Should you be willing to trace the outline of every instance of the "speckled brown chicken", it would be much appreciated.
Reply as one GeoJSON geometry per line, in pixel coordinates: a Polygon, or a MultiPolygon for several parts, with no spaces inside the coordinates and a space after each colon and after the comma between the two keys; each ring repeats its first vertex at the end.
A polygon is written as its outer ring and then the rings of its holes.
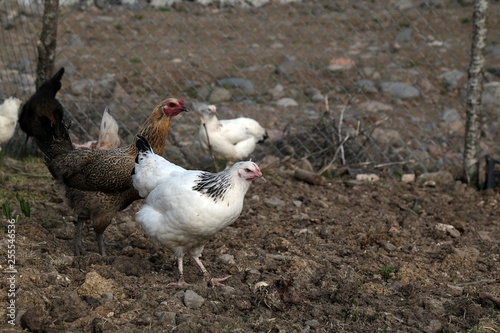
{"type": "MultiPolygon", "coordinates": [[[[132,185],[131,172],[134,167],[137,150],[135,143],[112,150],[74,150],[65,126],[58,126],[65,129],[60,133],[54,132],[48,141],[41,142],[36,136],[37,131],[33,131],[38,146],[46,157],[46,164],[53,177],[63,185],[68,204],[77,214],[74,246],[76,255],[80,255],[86,252],[82,245],[82,231],[85,221],[91,220],[97,239],[99,253],[105,256],[103,233],[117,212],[125,208],[140,197],[132,185]]],[[[171,118],[186,110],[183,101],[173,98],[169,98],[157,105],[138,133],[149,139],[155,152],[163,153],[165,149],[166,139],[170,125],[171,118]]]]}

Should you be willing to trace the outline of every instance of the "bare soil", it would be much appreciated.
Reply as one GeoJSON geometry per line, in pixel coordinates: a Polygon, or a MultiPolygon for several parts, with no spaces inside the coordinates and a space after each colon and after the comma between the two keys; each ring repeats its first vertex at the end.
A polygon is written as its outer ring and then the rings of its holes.
{"type": "MultiPolygon", "coordinates": [[[[20,218],[16,225],[16,311],[26,311],[17,326],[4,325],[12,332],[21,331],[21,325],[37,332],[399,332],[493,332],[499,330],[498,307],[483,292],[498,298],[500,291],[499,279],[500,235],[499,193],[494,191],[478,192],[459,183],[426,188],[420,183],[406,184],[389,175],[374,183],[357,183],[347,178],[330,180],[319,187],[296,180],[286,168],[266,170],[267,182],[255,181],[248,193],[243,211],[238,220],[215,237],[205,249],[203,259],[214,276],[231,275],[226,288],[208,288],[193,262],[186,260],[186,280],[193,285],[185,289],[194,291],[206,300],[200,308],[189,308],[184,303],[184,291],[166,285],[178,279],[175,257],[148,239],[132,218],[141,203],[137,202],[119,215],[105,233],[108,257],[98,256],[93,230],[86,228],[84,238],[90,254],[80,257],[73,256],[72,240],[75,217],[62,201],[60,193],[39,158],[17,162],[4,158],[0,171],[3,184],[2,195],[20,218]],[[30,201],[31,217],[23,216],[15,193],[30,201]],[[436,229],[439,223],[453,225],[459,233],[453,234],[436,229]],[[273,204],[277,199],[283,200],[283,204],[273,204]]],[[[5,314],[9,287],[6,273],[0,283],[0,293],[5,314]]],[[[7,221],[2,218],[2,249],[7,247],[7,221]]],[[[5,260],[1,270],[7,271],[5,260]]]]}
{"type": "MultiPolygon", "coordinates": [[[[247,194],[241,218],[220,233],[206,247],[202,259],[213,276],[231,275],[226,288],[208,288],[193,261],[185,260],[185,277],[190,286],[181,290],[166,285],[179,279],[174,255],[149,240],[133,219],[141,201],[119,214],[105,233],[108,257],[99,256],[91,227],[85,229],[84,242],[90,254],[75,258],[72,245],[75,218],[40,158],[31,157],[16,161],[4,156],[0,161],[0,196],[20,218],[15,226],[15,301],[18,318],[15,327],[6,323],[10,284],[8,262],[2,258],[0,288],[1,332],[20,332],[25,328],[33,332],[409,332],[500,332],[499,311],[500,285],[500,194],[494,190],[479,192],[459,182],[426,187],[421,183],[403,183],[394,171],[380,172],[381,181],[360,183],[345,175],[328,179],[321,185],[311,185],[293,178],[293,159],[281,158],[280,164],[264,169],[267,182],[255,181],[247,194]],[[185,302],[187,289],[205,298],[201,307],[195,309],[185,302]],[[16,193],[30,204],[30,218],[23,215],[16,193]],[[447,231],[443,225],[455,227],[447,231]]],[[[59,59],[63,58],[86,78],[98,78],[102,68],[127,68],[118,82],[132,97],[145,96],[144,105],[158,102],[150,93],[164,97],[166,92],[184,95],[184,80],[204,82],[235,74],[254,80],[264,105],[268,100],[265,92],[283,79],[277,77],[273,67],[286,59],[286,54],[298,54],[303,68],[289,71],[286,86],[303,93],[307,82],[345,103],[333,85],[349,86],[360,73],[340,74],[325,73],[324,67],[331,58],[344,55],[361,29],[366,33],[358,42],[364,47],[376,46],[387,49],[400,29],[415,20],[422,35],[442,33],[457,52],[450,56],[425,47],[428,42],[416,37],[410,47],[419,50],[407,66],[417,66],[427,79],[425,97],[418,101],[396,102],[404,106],[387,122],[408,136],[421,136],[421,128],[404,125],[409,117],[434,121],[441,107],[459,105],[459,90],[442,92],[436,68],[466,68],[468,40],[457,37],[470,34],[470,29],[460,19],[470,17],[471,9],[454,4],[449,8],[437,8],[441,21],[431,9],[426,17],[414,12],[384,11],[374,2],[360,2],[356,7],[341,1],[332,4],[322,2],[280,10],[274,7],[244,11],[228,8],[221,11],[185,4],[168,13],[160,11],[132,12],[117,8],[101,11],[94,8],[87,11],[63,10],[60,35],[78,33],[84,42],[82,47],[60,44],[59,59]],[[123,29],[138,32],[119,48],[123,29]],[[242,72],[232,73],[220,59],[228,59],[226,64],[236,63],[242,72]],[[251,34],[237,33],[258,17],[251,34]],[[181,33],[174,28],[183,21],[192,28],[181,33]],[[113,17],[113,24],[103,24],[102,16],[113,17]],[[314,29],[313,39],[303,32],[305,28],[314,29]],[[160,21],[171,29],[158,29],[160,21]],[[284,48],[268,47],[281,42],[284,48]],[[88,49],[92,56],[80,57],[88,49]],[[249,70],[257,63],[263,67],[249,70]],[[324,40],[332,41],[325,49],[324,40]]],[[[253,107],[257,119],[279,129],[297,114],[280,110],[280,114],[266,115],[259,104],[253,107]]],[[[398,61],[398,53],[383,52],[364,61],[383,75],[386,64],[398,61]]],[[[7,253],[9,220],[3,215],[0,224],[0,252],[7,253]]],[[[69,83],[60,91],[63,102],[75,101],[66,95],[69,83]]],[[[121,123],[128,124],[125,116],[118,112],[121,123]]],[[[363,95],[354,104],[371,99],[363,95]]],[[[135,133],[134,122],[126,132],[135,133]]],[[[295,99],[308,99],[299,92],[295,99]]],[[[179,119],[174,128],[186,121],[179,119]]],[[[397,75],[407,78],[407,71],[397,75]]]]}

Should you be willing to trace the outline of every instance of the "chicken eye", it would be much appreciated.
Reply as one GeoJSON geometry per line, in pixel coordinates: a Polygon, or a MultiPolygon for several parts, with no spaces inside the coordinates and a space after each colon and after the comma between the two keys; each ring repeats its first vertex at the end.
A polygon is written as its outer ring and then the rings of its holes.
{"type": "Polygon", "coordinates": [[[172,108],[176,106],[176,104],[172,102],[167,105],[170,105],[168,106],[172,108]]]}
{"type": "Polygon", "coordinates": [[[244,171],[248,173],[252,172],[251,171],[251,169],[247,168],[245,168],[244,171]]]}

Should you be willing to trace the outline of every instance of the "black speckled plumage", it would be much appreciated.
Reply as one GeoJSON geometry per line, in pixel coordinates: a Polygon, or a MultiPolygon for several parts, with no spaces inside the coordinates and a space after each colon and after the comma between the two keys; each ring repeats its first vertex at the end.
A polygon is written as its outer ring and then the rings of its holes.
{"type": "Polygon", "coordinates": [[[199,177],[192,189],[206,195],[214,200],[214,202],[223,201],[226,193],[232,186],[230,179],[231,178],[229,173],[225,172],[214,174],[207,172],[202,172],[199,177]]]}

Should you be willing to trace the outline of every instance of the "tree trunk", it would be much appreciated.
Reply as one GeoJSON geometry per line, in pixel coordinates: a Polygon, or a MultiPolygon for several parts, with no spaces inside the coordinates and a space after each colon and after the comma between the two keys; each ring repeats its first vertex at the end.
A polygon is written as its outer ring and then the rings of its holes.
{"type": "Polygon", "coordinates": [[[38,56],[36,84],[37,90],[43,82],[50,78],[53,72],[56,53],[57,30],[58,14],[59,0],[45,0],[44,5],[44,9],[42,25],[42,30],[40,38],[37,42],[38,56]]]}
{"type": "Polygon", "coordinates": [[[486,44],[486,36],[487,32],[486,21],[486,15],[488,7],[488,0],[474,0],[472,45],[471,50],[471,59],[468,72],[467,94],[466,117],[466,130],[464,148],[464,177],[468,185],[479,188],[479,144],[481,124],[480,125],[481,113],[481,105],[484,76],[484,52],[486,44]]]}

